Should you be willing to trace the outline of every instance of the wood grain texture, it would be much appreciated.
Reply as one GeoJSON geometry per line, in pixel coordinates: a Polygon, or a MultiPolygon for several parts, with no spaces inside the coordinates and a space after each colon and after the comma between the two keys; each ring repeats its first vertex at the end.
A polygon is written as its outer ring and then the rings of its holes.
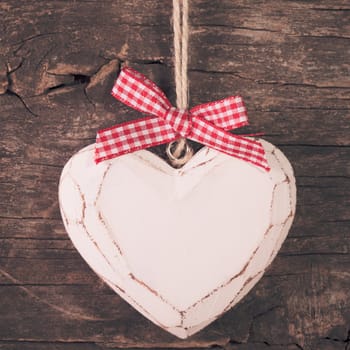
{"type": "MultiPolygon", "coordinates": [[[[155,80],[174,102],[172,36],[170,23],[171,1],[138,0],[128,1],[27,1],[2,0],[0,4],[1,25],[0,72],[0,350],[68,350],[203,348],[234,350],[279,350],[318,349],[323,350],[350,349],[350,60],[350,4],[348,0],[225,0],[221,1],[191,0],[190,77],[191,106],[237,93],[245,98],[252,126],[244,131],[265,132],[267,140],[279,146],[294,165],[298,186],[298,203],[295,223],[281,251],[262,280],[239,305],[203,331],[187,340],[181,341],[161,330],[141,316],[100,281],[77,253],[65,233],[58,210],[57,185],[62,166],[74,152],[94,141],[96,130],[140,116],[108,95],[120,66],[127,63],[155,80]]],[[[164,146],[152,150],[164,158],[164,146]]]]}

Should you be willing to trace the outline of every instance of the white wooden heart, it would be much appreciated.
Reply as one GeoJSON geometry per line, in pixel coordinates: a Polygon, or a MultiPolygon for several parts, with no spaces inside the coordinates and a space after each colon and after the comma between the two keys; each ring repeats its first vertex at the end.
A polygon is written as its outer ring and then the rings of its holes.
{"type": "Polygon", "coordinates": [[[148,151],[141,151],[109,160],[96,165],[94,161],[94,144],[86,147],[73,156],[64,167],[60,180],[59,193],[60,207],[66,230],[77,249],[94,271],[123,298],[146,317],[169,332],[181,338],[185,338],[199,331],[237,303],[256,284],[279,250],[289,230],[295,213],[296,191],[293,171],[286,157],[272,145],[261,139],[272,171],[266,172],[246,162],[204,147],[181,169],[174,169],[161,159],[148,151]]]}

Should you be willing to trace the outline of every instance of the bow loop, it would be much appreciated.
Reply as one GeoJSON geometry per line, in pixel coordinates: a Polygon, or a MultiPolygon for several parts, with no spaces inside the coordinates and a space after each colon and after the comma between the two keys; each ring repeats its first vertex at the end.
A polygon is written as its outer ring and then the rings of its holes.
{"type": "Polygon", "coordinates": [[[129,67],[125,67],[121,71],[112,90],[111,94],[118,100],[132,108],[141,112],[161,117],[165,114],[168,109],[172,107],[169,101],[160,88],[149,79],[140,73],[129,67]]]}
{"type": "Polygon", "coordinates": [[[258,140],[229,133],[228,131],[248,124],[248,119],[243,101],[240,96],[232,96],[225,99],[196,106],[189,111],[177,109],[171,106],[170,102],[158,86],[140,73],[130,68],[123,68],[112,90],[112,95],[117,99],[132,108],[151,115],[138,120],[124,123],[97,132],[95,151],[95,163],[142,149],[173,141],[182,136],[254,165],[266,171],[270,170],[262,144],[258,140]]]}
{"type": "Polygon", "coordinates": [[[190,133],[192,128],[192,124],[191,117],[190,113],[186,110],[177,109],[173,107],[171,107],[165,114],[164,119],[173,129],[176,133],[180,134],[183,137],[188,137],[190,133]]]}

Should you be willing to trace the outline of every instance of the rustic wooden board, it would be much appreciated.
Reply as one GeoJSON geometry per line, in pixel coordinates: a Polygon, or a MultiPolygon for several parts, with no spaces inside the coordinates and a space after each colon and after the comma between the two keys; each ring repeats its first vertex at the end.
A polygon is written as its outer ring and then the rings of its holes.
{"type": "MultiPolygon", "coordinates": [[[[266,132],[266,139],[278,145],[289,158],[295,169],[298,187],[298,205],[295,223],[280,253],[260,283],[240,304],[206,329],[187,340],[181,341],[159,329],[132,309],[94,275],[73,247],[64,230],[58,210],[57,187],[60,172],[64,164],[75,151],[94,141],[95,130],[140,116],[113,99],[108,93],[121,65],[127,63],[155,80],[174,102],[172,63],[171,1],[119,1],[27,1],[2,0],[0,4],[1,26],[0,63],[0,310],[0,350],[46,350],[57,349],[92,350],[134,348],[223,348],[229,350],[276,349],[350,349],[350,129],[350,4],[348,0],[256,0],[191,1],[190,77],[192,105],[239,93],[245,98],[252,126],[246,130],[266,132]]],[[[164,157],[164,146],[152,150],[164,157]]]]}

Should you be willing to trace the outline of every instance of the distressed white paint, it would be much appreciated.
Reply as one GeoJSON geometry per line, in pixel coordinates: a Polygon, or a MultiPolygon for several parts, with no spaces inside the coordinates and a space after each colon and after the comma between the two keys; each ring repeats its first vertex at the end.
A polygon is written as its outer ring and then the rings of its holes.
{"type": "Polygon", "coordinates": [[[161,159],[148,151],[141,151],[97,164],[93,163],[94,145],[90,145],[73,156],[66,165],[62,173],[59,190],[60,205],[67,232],[80,253],[95,272],[119,294],[145,316],[163,328],[181,338],[185,338],[201,329],[238,302],[258,281],[277,253],[287,234],[294,216],[295,206],[295,181],[290,164],[281,152],[269,143],[262,141],[272,170],[268,173],[246,162],[204,147],[182,169],[174,169],[161,159]]]}

